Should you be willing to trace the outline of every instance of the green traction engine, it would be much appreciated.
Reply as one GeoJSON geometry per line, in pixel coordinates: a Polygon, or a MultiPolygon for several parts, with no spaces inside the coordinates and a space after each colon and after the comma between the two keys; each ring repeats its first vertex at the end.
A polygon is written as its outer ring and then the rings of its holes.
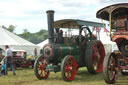
{"type": "Polygon", "coordinates": [[[74,78],[79,67],[87,67],[88,71],[93,74],[95,74],[101,72],[102,72],[103,67],[102,66],[105,54],[105,51],[103,45],[100,40],[97,40],[97,38],[99,38],[94,35],[93,34],[89,27],[94,27],[96,28],[104,26],[100,23],[93,22],[80,20],[74,19],[67,19],[59,20],[54,22],[54,11],[52,10],[50,10],[45,13],[47,13],[48,23],[48,33],[49,43],[44,46],[43,49],[43,55],[42,55],[36,59],[34,66],[34,71],[37,78],[41,80],[42,79],[47,79],[49,76],[51,71],[52,72],[60,72],[61,70],[61,73],[63,80],[68,81],[72,81],[74,78]],[[72,32],[74,29],[74,34],[72,34],[72,32]],[[67,28],[68,30],[67,32],[66,30],[67,28]],[[64,32],[65,31],[65,34],[64,32]]]}

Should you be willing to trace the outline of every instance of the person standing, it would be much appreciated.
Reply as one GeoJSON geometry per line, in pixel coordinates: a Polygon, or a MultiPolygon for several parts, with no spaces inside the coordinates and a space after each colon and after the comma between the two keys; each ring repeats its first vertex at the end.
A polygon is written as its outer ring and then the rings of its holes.
{"type": "Polygon", "coordinates": [[[43,53],[43,48],[41,48],[40,51],[40,55],[44,54],[43,53]]]}
{"type": "Polygon", "coordinates": [[[1,63],[1,69],[0,76],[3,75],[5,75],[5,67],[4,60],[2,60],[1,63]]]}
{"type": "Polygon", "coordinates": [[[6,68],[5,70],[5,74],[8,75],[8,67],[9,65],[13,73],[13,75],[17,75],[16,74],[13,64],[12,57],[12,52],[8,45],[6,45],[5,48],[5,58],[4,56],[6,68]]]}
{"type": "Polygon", "coordinates": [[[34,56],[37,56],[37,49],[35,47],[34,52],[34,56]]]}

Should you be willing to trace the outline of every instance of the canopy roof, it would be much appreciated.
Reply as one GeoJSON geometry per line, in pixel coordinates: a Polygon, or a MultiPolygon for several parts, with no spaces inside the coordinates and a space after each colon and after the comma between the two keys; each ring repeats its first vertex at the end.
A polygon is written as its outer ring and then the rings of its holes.
{"type": "Polygon", "coordinates": [[[0,28],[0,45],[25,45],[30,46],[34,46],[36,45],[32,43],[16,35],[1,27],[0,28]]]}
{"type": "Polygon", "coordinates": [[[54,23],[54,27],[57,28],[70,28],[77,29],[81,26],[90,26],[103,27],[103,24],[101,23],[89,21],[87,21],[76,19],[63,19],[61,20],[55,21],[54,23]]]}
{"type": "Polygon", "coordinates": [[[99,10],[96,15],[97,18],[100,18],[105,20],[109,20],[109,14],[112,13],[112,17],[115,18],[119,15],[121,16],[122,15],[128,15],[128,3],[119,3],[121,4],[116,4],[108,6],[99,10]]]}

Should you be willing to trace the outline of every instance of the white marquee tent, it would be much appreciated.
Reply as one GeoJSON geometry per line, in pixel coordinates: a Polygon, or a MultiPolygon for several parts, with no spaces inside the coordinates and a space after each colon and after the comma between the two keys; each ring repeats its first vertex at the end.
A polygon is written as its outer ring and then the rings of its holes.
{"type": "Polygon", "coordinates": [[[0,28],[0,48],[4,49],[5,44],[6,45],[10,45],[8,46],[13,50],[23,50],[27,51],[28,56],[30,54],[34,55],[32,54],[34,54],[34,50],[36,47],[38,51],[39,47],[32,43],[16,35],[1,27],[0,28]]]}
{"type": "Polygon", "coordinates": [[[44,45],[48,43],[48,39],[47,39],[42,42],[36,45],[40,47],[41,50],[44,46],[44,45]]]}

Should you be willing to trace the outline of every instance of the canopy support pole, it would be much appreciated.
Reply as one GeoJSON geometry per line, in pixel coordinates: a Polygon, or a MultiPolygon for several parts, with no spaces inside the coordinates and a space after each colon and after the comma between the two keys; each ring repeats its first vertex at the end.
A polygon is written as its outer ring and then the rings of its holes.
{"type": "Polygon", "coordinates": [[[110,30],[110,36],[111,34],[112,28],[111,24],[112,25],[111,21],[112,21],[111,11],[109,14],[109,18],[110,30]]]}

